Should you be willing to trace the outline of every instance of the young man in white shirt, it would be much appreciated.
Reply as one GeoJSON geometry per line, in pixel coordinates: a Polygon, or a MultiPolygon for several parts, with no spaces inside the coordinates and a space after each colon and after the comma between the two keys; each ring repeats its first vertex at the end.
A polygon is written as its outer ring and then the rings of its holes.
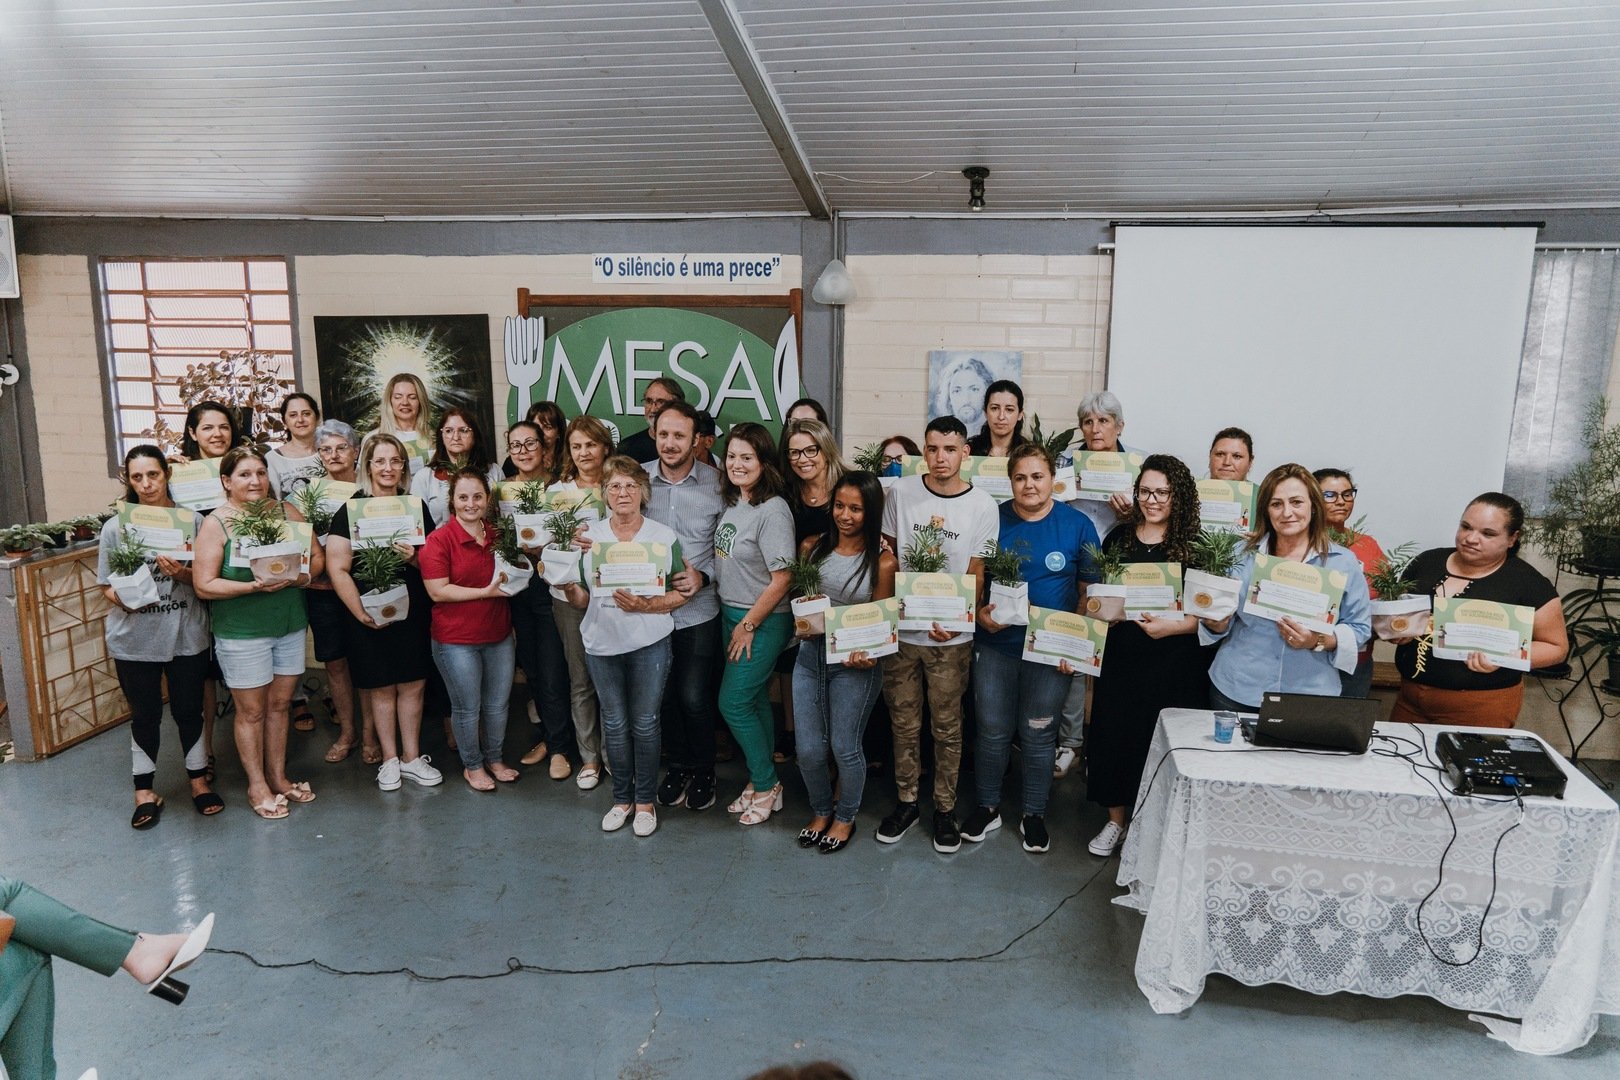
{"type": "MultiPolygon", "coordinates": [[[[919,818],[917,802],[920,777],[920,737],[925,693],[930,713],[935,755],[933,845],[940,852],[958,851],[962,838],[953,811],[962,744],[962,700],[968,683],[972,654],[972,634],[954,634],[937,626],[930,631],[902,631],[899,652],[884,660],[883,689],[892,720],[898,804],[879,826],[877,840],[895,844],[919,818]]],[[[999,514],[993,497],[959,477],[969,434],[959,419],[946,415],[928,422],[923,453],[929,472],[924,476],[903,477],[889,489],[881,531],[900,558],[918,530],[932,524],[943,529],[947,573],[974,575],[977,588],[982,586],[980,553],[999,536],[999,514]]]]}

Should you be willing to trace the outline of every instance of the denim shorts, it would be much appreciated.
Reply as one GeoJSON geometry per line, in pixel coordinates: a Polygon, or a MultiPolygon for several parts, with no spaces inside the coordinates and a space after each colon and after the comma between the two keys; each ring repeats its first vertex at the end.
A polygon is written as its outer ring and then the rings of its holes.
{"type": "Polygon", "coordinates": [[[305,671],[305,631],[301,629],[279,637],[241,639],[215,638],[215,653],[229,689],[253,689],[269,685],[275,676],[300,676],[305,671]]]}

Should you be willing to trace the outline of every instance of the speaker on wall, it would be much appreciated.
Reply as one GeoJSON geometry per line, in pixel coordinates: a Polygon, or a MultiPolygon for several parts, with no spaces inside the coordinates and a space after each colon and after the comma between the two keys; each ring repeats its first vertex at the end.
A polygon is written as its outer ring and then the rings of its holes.
{"type": "Polygon", "coordinates": [[[0,298],[16,298],[20,296],[20,288],[17,263],[13,217],[0,214],[0,298]]]}

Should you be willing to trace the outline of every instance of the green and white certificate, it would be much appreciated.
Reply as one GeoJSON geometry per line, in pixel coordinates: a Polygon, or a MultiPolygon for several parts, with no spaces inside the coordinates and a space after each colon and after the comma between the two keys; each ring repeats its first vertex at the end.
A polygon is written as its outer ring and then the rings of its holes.
{"type": "Polygon", "coordinates": [[[1076,476],[1075,498],[1106,501],[1115,494],[1132,495],[1137,476],[1145,459],[1141,453],[1076,450],[1073,465],[1076,476]]]}
{"type": "Polygon", "coordinates": [[[1095,676],[1100,674],[1109,627],[1106,622],[1075,613],[1031,605],[1030,620],[1024,635],[1023,659],[1055,667],[1065,660],[1078,672],[1095,676]]]}
{"type": "Polygon", "coordinates": [[[623,541],[612,543],[595,543],[588,554],[586,567],[588,589],[593,597],[611,596],[615,591],[623,589],[634,595],[661,597],[666,591],[674,560],[678,554],[679,545],[623,541]]]}
{"type": "Polygon", "coordinates": [[[971,456],[965,459],[959,475],[965,480],[988,493],[998,502],[1009,501],[1012,496],[1011,482],[1008,469],[1009,459],[1005,457],[971,456]]]}
{"type": "Polygon", "coordinates": [[[143,544],[151,554],[185,562],[193,560],[195,535],[195,512],[189,508],[179,507],[174,508],[147,506],[120,501],[117,505],[117,516],[124,535],[143,544]]]}
{"type": "Polygon", "coordinates": [[[216,508],[224,503],[225,497],[220,476],[221,458],[213,458],[172,465],[169,486],[171,496],[178,505],[193,510],[204,511],[216,508]]]}
{"type": "Polygon", "coordinates": [[[1210,479],[1203,479],[1196,482],[1200,506],[1200,525],[1204,530],[1248,533],[1253,527],[1255,508],[1256,486],[1253,482],[1210,479]]]}
{"type": "Polygon", "coordinates": [[[398,438],[405,450],[407,457],[424,465],[432,456],[434,447],[431,440],[422,440],[415,431],[396,431],[392,433],[398,438]]]}
{"type": "Polygon", "coordinates": [[[426,538],[423,502],[418,496],[408,495],[355,498],[349,502],[350,541],[356,548],[386,544],[398,533],[400,542],[416,546],[424,545],[426,538]]]}
{"type": "Polygon", "coordinates": [[[356,483],[324,478],[312,481],[311,485],[317,489],[321,507],[328,513],[334,513],[357,493],[358,487],[356,483]]]}
{"type": "Polygon", "coordinates": [[[1478,651],[1495,665],[1521,671],[1529,671],[1535,612],[1532,607],[1459,597],[1435,597],[1433,607],[1433,622],[1436,638],[1431,654],[1440,659],[1465,661],[1470,653],[1478,651]]]}
{"type": "Polygon", "coordinates": [[[977,597],[977,586],[973,575],[962,574],[900,572],[896,576],[896,596],[899,600],[900,630],[929,631],[937,623],[941,629],[959,633],[972,633],[974,629],[974,607],[977,597]]]}
{"type": "Polygon", "coordinates": [[[860,652],[872,660],[898,652],[899,604],[897,597],[880,601],[829,608],[824,614],[827,663],[842,663],[860,652]]]}
{"type": "Polygon", "coordinates": [[[1250,586],[1245,598],[1243,609],[1246,614],[1273,621],[1288,617],[1313,630],[1332,634],[1348,581],[1344,572],[1264,554],[1256,554],[1250,586]]]}
{"type": "Polygon", "coordinates": [[[1126,586],[1125,615],[1126,620],[1139,621],[1143,615],[1150,614],[1156,617],[1177,618],[1182,615],[1182,567],[1178,562],[1160,563],[1128,563],[1118,578],[1108,583],[1126,586]]]}
{"type": "Polygon", "coordinates": [[[593,489],[580,487],[572,483],[558,483],[547,488],[544,498],[545,513],[550,513],[567,509],[578,509],[584,521],[598,520],[606,516],[606,507],[599,493],[593,489]]]}

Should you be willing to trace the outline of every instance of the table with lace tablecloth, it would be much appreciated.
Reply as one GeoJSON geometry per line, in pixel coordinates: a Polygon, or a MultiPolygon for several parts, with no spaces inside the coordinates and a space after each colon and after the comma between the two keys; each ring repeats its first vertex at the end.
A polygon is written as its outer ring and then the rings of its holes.
{"type": "Polygon", "coordinates": [[[1122,852],[1118,883],[1130,891],[1114,901],[1146,915],[1135,967],[1138,984],[1157,1013],[1181,1012],[1197,1001],[1211,972],[1248,984],[1281,983],[1319,994],[1348,991],[1382,998],[1418,993],[1476,1014],[1492,1035],[1523,1051],[1557,1055],[1585,1044],[1596,1031],[1599,1014],[1620,1014],[1620,806],[1548,747],[1569,778],[1566,797],[1497,801],[1455,796],[1432,771],[1445,800],[1403,760],[1379,754],[1380,749],[1432,754],[1435,730],[1383,722],[1367,756],[1328,755],[1250,747],[1240,735],[1224,746],[1213,741],[1211,712],[1168,709],[1161,714],[1138,792],[1137,811],[1122,852]],[[1452,829],[1448,806],[1457,828],[1440,887],[1429,900],[1452,829]],[[1502,838],[1495,863],[1496,894],[1480,937],[1480,918],[1491,892],[1493,849],[1502,838]]]}

